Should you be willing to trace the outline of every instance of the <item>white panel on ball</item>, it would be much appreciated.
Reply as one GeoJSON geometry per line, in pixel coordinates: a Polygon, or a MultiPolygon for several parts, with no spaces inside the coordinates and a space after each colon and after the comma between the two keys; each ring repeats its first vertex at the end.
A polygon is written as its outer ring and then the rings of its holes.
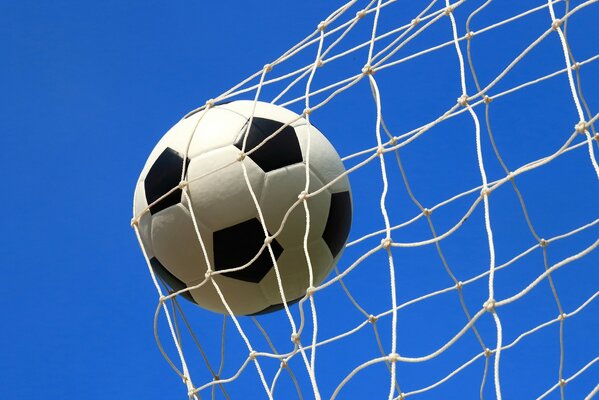
{"type": "MultiPolygon", "coordinates": [[[[236,161],[240,150],[231,145],[198,156],[192,159],[189,165],[188,171],[189,191],[196,217],[206,225],[216,231],[250,219],[257,215],[256,207],[245,179],[241,162],[236,161]]],[[[250,158],[246,158],[242,161],[246,168],[249,179],[256,198],[260,198],[264,182],[264,173],[250,158]]]]}
{"type": "MultiPolygon", "coordinates": [[[[159,261],[168,268],[172,274],[185,283],[204,278],[207,268],[204,255],[189,212],[182,204],[177,204],[159,212],[152,216],[152,243],[154,250],[154,254],[159,261]]],[[[212,258],[212,232],[206,228],[198,221],[201,236],[207,250],[210,261],[212,258]]]]}
{"type": "MultiPolygon", "coordinates": [[[[299,141],[304,159],[306,159],[308,144],[308,135],[310,132],[310,169],[315,172],[326,185],[345,172],[345,169],[338,154],[333,146],[319,130],[313,126],[303,125],[295,128],[299,141]]],[[[349,190],[349,181],[347,177],[344,177],[328,188],[332,194],[349,190]]]]}
{"type": "MultiPolygon", "coordinates": [[[[154,256],[153,247],[151,241],[151,216],[148,210],[140,218],[138,226],[139,226],[139,234],[144,245],[146,253],[149,259],[154,256]]],[[[138,180],[136,187],[134,198],[134,216],[140,216],[148,206],[145,195],[145,190],[143,182],[144,181],[138,180]]]]}
{"type": "Polygon", "coordinates": [[[237,137],[243,134],[247,125],[247,118],[241,116],[228,110],[217,107],[204,112],[193,115],[187,118],[195,121],[193,125],[196,125],[188,153],[189,159],[218,148],[233,144],[237,137]]]}
{"type": "MultiPolygon", "coordinates": [[[[260,204],[268,230],[272,234],[279,230],[282,221],[289,208],[298,200],[298,195],[305,189],[305,176],[306,166],[302,164],[297,164],[270,172],[266,176],[265,186],[260,204]]],[[[276,238],[283,248],[293,247],[303,242],[306,226],[306,217],[304,205],[300,203],[289,215],[281,232],[276,238]]],[[[321,193],[307,200],[310,213],[310,223],[309,242],[321,237],[328,217],[330,198],[330,193],[326,190],[321,193]]],[[[324,186],[319,178],[311,171],[310,176],[310,193],[324,186]]]]}
{"type": "MultiPolygon", "coordinates": [[[[304,296],[309,285],[309,269],[303,246],[299,246],[291,249],[286,249],[279,258],[277,262],[285,295],[287,301],[291,301],[300,298],[304,296]]],[[[334,265],[333,259],[327,246],[320,238],[308,244],[308,250],[313,269],[314,281],[315,286],[321,283],[328,274],[334,265]]],[[[260,284],[265,295],[271,304],[281,304],[281,298],[275,269],[273,268],[262,280],[260,284]]]]}

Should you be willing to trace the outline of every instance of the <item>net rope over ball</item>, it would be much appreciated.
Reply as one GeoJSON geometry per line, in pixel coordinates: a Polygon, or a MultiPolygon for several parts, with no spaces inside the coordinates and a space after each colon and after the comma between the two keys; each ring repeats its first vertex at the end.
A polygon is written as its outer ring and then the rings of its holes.
{"type": "Polygon", "coordinates": [[[341,254],[349,233],[352,211],[350,188],[340,157],[325,136],[302,117],[284,108],[267,103],[248,101],[235,101],[191,113],[169,130],[152,151],[140,176],[135,190],[134,213],[138,218],[141,241],[152,268],[159,278],[175,292],[209,310],[227,314],[227,305],[236,316],[274,311],[302,298],[308,288],[318,285],[324,280],[341,254]]]}

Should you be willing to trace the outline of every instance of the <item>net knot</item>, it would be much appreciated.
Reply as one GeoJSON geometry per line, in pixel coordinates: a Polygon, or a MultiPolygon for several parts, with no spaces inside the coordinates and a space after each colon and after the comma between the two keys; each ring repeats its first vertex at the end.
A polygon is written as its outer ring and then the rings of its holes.
{"type": "Polygon", "coordinates": [[[264,65],[263,70],[266,74],[266,72],[270,72],[273,68],[273,65],[269,63],[268,63],[264,65]]]}
{"type": "Polygon", "coordinates": [[[392,145],[396,145],[398,140],[398,138],[394,136],[394,137],[391,138],[389,142],[392,145]]]}
{"type": "Polygon", "coordinates": [[[280,365],[281,368],[287,368],[288,364],[288,363],[287,359],[282,359],[280,365]]]}
{"type": "Polygon", "coordinates": [[[568,316],[567,313],[561,313],[558,317],[559,320],[561,321],[565,320],[568,316]]]}
{"type": "Polygon", "coordinates": [[[323,32],[325,30],[326,30],[328,24],[325,21],[321,21],[318,25],[317,27],[318,31],[323,32]]]}
{"type": "Polygon", "coordinates": [[[306,295],[312,297],[316,291],[316,288],[312,286],[311,286],[306,289],[306,295]]]}
{"type": "Polygon", "coordinates": [[[368,322],[372,324],[376,323],[378,319],[377,317],[371,314],[371,315],[368,316],[368,322]]]}
{"type": "Polygon", "coordinates": [[[303,116],[308,116],[314,111],[310,108],[305,108],[303,111],[303,116]]]}
{"type": "Polygon", "coordinates": [[[138,225],[139,223],[139,218],[135,217],[133,218],[132,218],[130,223],[131,227],[134,227],[138,225]]]}
{"type": "Polygon", "coordinates": [[[461,96],[457,99],[458,104],[464,107],[468,105],[468,96],[465,94],[461,96]]]}
{"type": "Polygon", "coordinates": [[[385,249],[389,249],[392,245],[393,242],[391,238],[387,237],[381,241],[381,246],[385,249]]]}
{"type": "Polygon", "coordinates": [[[572,67],[573,70],[577,71],[581,68],[582,64],[579,62],[577,62],[573,64],[572,67]]]}
{"type": "Polygon", "coordinates": [[[206,279],[210,279],[212,275],[213,271],[209,270],[208,269],[205,273],[205,275],[204,275],[206,279]]]}
{"type": "Polygon", "coordinates": [[[471,40],[474,37],[475,33],[474,31],[468,31],[465,36],[465,37],[467,40],[471,40]]]}
{"type": "Polygon", "coordinates": [[[585,133],[587,129],[587,124],[585,120],[581,121],[577,124],[575,126],[576,132],[583,134],[585,133]]]}
{"type": "Polygon", "coordinates": [[[384,154],[385,150],[384,146],[381,146],[377,147],[377,149],[376,154],[379,155],[379,156],[384,154]]]}
{"type": "Polygon", "coordinates": [[[371,65],[367,64],[365,64],[361,71],[363,75],[373,75],[375,71],[374,70],[371,65]]]}
{"type": "Polygon", "coordinates": [[[268,246],[269,245],[272,243],[273,239],[273,237],[272,236],[269,236],[265,237],[264,241],[264,245],[268,246]]]}
{"type": "Polygon", "coordinates": [[[484,353],[485,357],[489,358],[493,354],[492,350],[488,349],[490,348],[485,348],[484,353]]]}
{"type": "Polygon", "coordinates": [[[461,290],[463,287],[463,283],[462,281],[458,281],[456,284],[456,288],[457,290],[461,290]]]}
{"type": "Polygon", "coordinates": [[[293,333],[291,336],[291,340],[294,344],[298,344],[300,341],[300,335],[297,333],[293,333]]]}
{"type": "Polygon", "coordinates": [[[422,214],[425,216],[430,216],[432,214],[432,210],[427,208],[425,208],[422,210],[422,214]]]}
{"type": "Polygon", "coordinates": [[[507,175],[507,177],[509,180],[513,180],[515,175],[514,175],[513,171],[509,171],[507,175]]]}
{"type": "Polygon", "coordinates": [[[490,195],[491,191],[489,188],[486,187],[482,189],[480,193],[481,193],[481,197],[485,197],[486,196],[488,197],[490,195]]]}
{"type": "Polygon", "coordinates": [[[411,20],[411,25],[414,26],[418,25],[421,21],[421,19],[417,17],[417,18],[411,20]]]}
{"type": "Polygon", "coordinates": [[[303,201],[305,201],[308,195],[308,194],[305,190],[301,192],[298,195],[298,200],[303,201]]]}
{"type": "Polygon", "coordinates": [[[250,350],[249,356],[248,356],[250,360],[255,360],[257,357],[257,352],[253,350],[251,352],[250,350]]]}
{"type": "Polygon", "coordinates": [[[596,133],[594,136],[595,142],[596,140],[599,144],[599,133],[596,133]]]}
{"type": "Polygon", "coordinates": [[[159,298],[159,303],[162,304],[166,302],[167,298],[166,296],[161,295],[159,298]]]}
{"type": "Polygon", "coordinates": [[[563,21],[560,19],[556,19],[552,22],[551,27],[554,30],[558,30],[561,25],[562,25],[563,21]]]}
{"type": "Polygon", "coordinates": [[[405,394],[403,393],[399,393],[398,400],[405,400],[405,394]]]}
{"type": "Polygon", "coordinates": [[[364,17],[367,13],[366,10],[361,10],[356,13],[356,18],[360,19],[364,17]]]}
{"type": "Polygon", "coordinates": [[[190,399],[194,397],[196,395],[197,391],[196,389],[193,389],[188,391],[188,396],[190,399]]]}
{"type": "Polygon", "coordinates": [[[454,9],[454,6],[449,6],[445,8],[444,13],[447,16],[451,15],[454,9]]]}
{"type": "Polygon", "coordinates": [[[399,354],[395,353],[390,353],[387,358],[389,362],[395,362],[399,361],[399,354]]]}
{"type": "Polygon", "coordinates": [[[316,66],[318,67],[322,67],[324,64],[323,60],[321,59],[323,58],[318,58],[316,62],[316,66]]]}
{"type": "Polygon", "coordinates": [[[540,238],[539,245],[543,248],[544,248],[548,246],[549,242],[548,240],[542,238],[541,240],[540,238]]]}
{"type": "Polygon", "coordinates": [[[567,381],[566,380],[562,378],[561,380],[560,378],[559,385],[560,387],[564,387],[567,383],[567,381]]]}
{"type": "Polygon", "coordinates": [[[213,377],[213,381],[218,381],[220,380],[220,376],[218,375],[214,375],[213,377]]]}
{"type": "Polygon", "coordinates": [[[208,99],[205,104],[206,108],[208,109],[214,107],[215,104],[215,100],[213,99],[208,99]]]}
{"type": "Polygon", "coordinates": [[[491,313],[495,312],[495,305],[496,303],[494,299],[488,299],[483,305],[484,309],[488,312],[492,312],[491,313]]]}
{"type": "Polygon", "coordinates": [[[493,100],[493,98],[489,96],[485,95],[483,98],[484,103],[486,104],[490,104],[493,100]]]}
{"type": "Polygon", "coordinates": [[[238,154],[237,161],[243,161],[245,159],[246,155],[244,152],[241,152],[238,154]]]}
{"type": "Polygon", "coordinates": [[[181,180],[178,185],[179,190],[180,189],[184,189],[188,184],[188,181],[184,180],[181,180]]]}

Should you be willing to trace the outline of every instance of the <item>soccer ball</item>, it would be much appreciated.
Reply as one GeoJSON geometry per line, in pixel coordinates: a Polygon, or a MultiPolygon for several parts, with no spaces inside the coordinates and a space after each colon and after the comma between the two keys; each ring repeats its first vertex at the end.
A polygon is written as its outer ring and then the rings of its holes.
{"type": "Polygon", "coordinates": [[[336,151],[324,135],[300,116],[284,108],[263,102],[237,101],[214,106],[186,116],[165,134],[150,155],[136,185],[134,200],[134,211],[142,244],[155,274],[175,292],[207,281],[202,286],[183,292],[182,296],[204,308],[224,314],[228,313],[222,298],[235,315],[250,315],[270,312],[283,308],[282,289],[288,304],[302,299],[310,285],[309,274],[311,264],[314,285],[321,284],[341,254],[350,230],[352,205],[350,187],[343,165],[336,151]],[[319,192],[302,200],[306,182],[309,175],[309,193],[319,192]],[[307,250],[310,264],[305,253],[304,238],[308,226],[307,250]],[[280,274],[281,286],[278,281],[276,268],[280,274]],[[306,216],[304,201],[310,211],[306,216]]]}

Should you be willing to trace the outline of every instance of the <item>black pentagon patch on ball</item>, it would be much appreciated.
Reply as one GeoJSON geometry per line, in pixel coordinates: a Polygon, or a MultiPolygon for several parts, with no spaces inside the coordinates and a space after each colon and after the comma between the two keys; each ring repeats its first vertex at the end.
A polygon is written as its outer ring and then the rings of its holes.
{"type": "MultiPolygon", "coordinates": [[[[253,316],[266,314],[283,309],[284,307],[284,303],[279,303],[281,304],[276,304],[269,306],[266,308],[260,311],[250,314],[246,314],[249,316],[253,316]]],[[[295,304],[301,300],[301,297],[294,300],[290,301],[287,302],[288,307],[289,307],[295,304]]]]}
{"type": "MultiPolygon", "coordinates": [[[[287,126],[274,136],[260,146],[260,148],[248,155],[263,171],[267,172],[301,162],[303,161],[300,145],[295,131],[293,127],[287,126]]],[[[284,124],[280,122],[263,118],[253,117],[246,143],[245,152],[249,152],[260,144],[267,138],[281,128],[284,124]]],[[[234,145],[241,150],[243,147],[245,134],[240,136],[234,145]]],[[[245,132],[247,125],[242,130],[245,132]]]]}
{"type": "MultiPolygon", "coordinates": [[[[151,204],[157,200],[177,186],[181,180],[181,176],[183,167],[183,157],[177,152],[170,148],[166,148],[154,163],[148,172],[144,182],[147,203],[151,204]]],[[[177,189],[150,207],[150,213],[154,214],[171,206],[180,203],[182,193],[181,189],[177,189]]],[[[189,163],[189,158],[186,161],[186,168],[189,163]]]]}
{"type": "MultiPolygon", "coordinates": [[[[258,219],[254,218],[233,226],[217,231],[213,233],[213,244],[215,269],[219,271],[242,266],[252,260],[256,255],[264,243],[264,235],[261,223],[258,219]]],[[[225,276],[243,281],[256,283],[260,282],[273,266],[273,263],[268,249],[265,249],[254,262],[242,270],[224,273],[225,276]]],[[[276,259],[278,258],[283,251],[282,247],[274,238],[270,244],[276,259]]]]}
{"type": "Polygon", "coordinates": [[[348,237],[351,225],[352,215],[352,210],[351,199],[349,191],[334,193],[331,196],[331,201],[329,213],[322,237],[329,248],[333,257],[336,257],[342,249],[348,237]]]}
{"type": "MultiPolygon", "coordinates": [[[[165,283],[175,292],[185,289],[187,287],[184,282],[180,280],[175,276],[168,271],[157,258],[153,257],[150,259],[150,263],[153,270],[162,280],[165,283]]],[[[189,291],[180,294],[185,298],[190,301],[195,303],[189,291]]]]}

